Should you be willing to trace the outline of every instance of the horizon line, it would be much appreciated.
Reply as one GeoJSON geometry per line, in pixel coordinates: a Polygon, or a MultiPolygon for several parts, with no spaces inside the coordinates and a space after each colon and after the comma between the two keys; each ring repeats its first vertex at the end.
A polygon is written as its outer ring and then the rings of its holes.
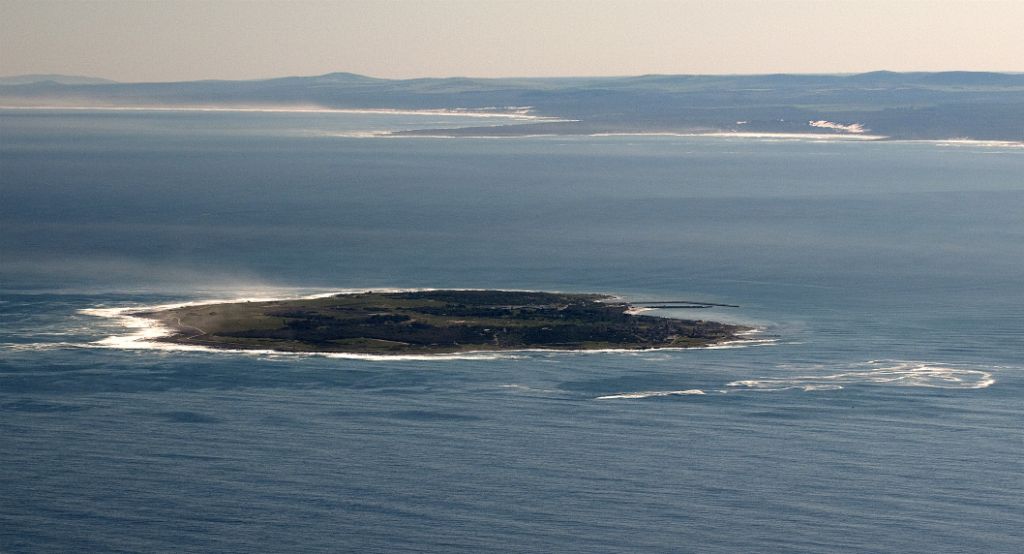
{"type": "MultiPolygon", "coordinates": [[[[776,72],[754,73],[654,73],[591,75],[537,76],[477,77],[461,75],[400,78],[380,77],[347,71],[335,71],[319,74],[298,75],[294,74],[249,78],[206,78],[160,81],[156,80],[122,81],[92,75],[53,73],[26,73],[6,75],[0,75],[0,80],[49,77],[58,78],[92,79],[106,82],[88,83],[72,83],[68,85],[139,84],[164,84],[206,82],[253,82],[286,79],[316,78],[338,75],[346,75],[373,80],[394,82],[432,80],[451,80],[460,79],[482,81],[525,80],[608,79],[622,79],[652,77],[755,77],[778,76],[819,76],[846,77],[876,74],[911,75],[916,74],[948,74],[952,73],[969,74],[1024,75],[1024,71],[1001,71],[960,69],[929,71],[901,71],[885,69],[856,72],[776,72]]],[[[48,79],[40,79],[27,84],[46,82],[48,79]]]]}

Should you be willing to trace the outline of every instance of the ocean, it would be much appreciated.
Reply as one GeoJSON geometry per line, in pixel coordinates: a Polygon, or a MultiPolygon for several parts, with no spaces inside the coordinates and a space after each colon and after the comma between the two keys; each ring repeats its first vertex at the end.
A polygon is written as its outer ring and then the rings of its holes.
{"type": "Polygon", "coordinates": [[[1024,536],[1024,147],[1004,143],[805,140],[674,136],[604,136],[483,138],[385,138],[379,131],[504,123],[492,118],[449,114],[76,110],[0,110],[0,552],[785,552],[1020,552],[1024,536]],[[293,297],[342,291],[420,288],[485,288],[609,293],[634,301],[689,300],[740,306],[653,312],[755,326],[758,341],[703,349],[632,352],[520,352],[396,358],[175,350],[132,340],[139,332],[124,309],[221,299],[293,297]]]}

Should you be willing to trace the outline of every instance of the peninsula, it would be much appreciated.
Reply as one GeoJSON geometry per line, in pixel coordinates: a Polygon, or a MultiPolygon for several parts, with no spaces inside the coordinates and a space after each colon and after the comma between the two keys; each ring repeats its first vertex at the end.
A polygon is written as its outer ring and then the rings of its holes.
{"type": "MultiPolygon", "coordinates": [[[[684,320],[633,314],[637,307],[606,295],[484,290],[432,290],[409,292],[370,292],[305,299],[195,305],[136,314],[159,321],[173,332],[159,340],[172,343],[230,349],[263,349],[293,352],[320,352],[377,354],[424,354],[533,349],[568,350],[676,348],[699,347],[737,339],[745,327],[700,320],[684,320]]],[[[658,307],[709,307],[704,303],[675,302],[658,307]]]]}

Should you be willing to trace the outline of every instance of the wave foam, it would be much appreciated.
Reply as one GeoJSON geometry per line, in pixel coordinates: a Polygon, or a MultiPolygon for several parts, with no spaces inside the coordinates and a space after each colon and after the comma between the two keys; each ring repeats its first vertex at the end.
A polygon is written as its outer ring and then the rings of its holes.
{"type": "Polygon", "coordinates": [[[869,368],[824,375],[805,375],[790,377],[741,380],[730,382],[727,386],[763,391],[776,391],[798,389],[806,391],[829,390],[839,390],[845,386],[860,385],[882,385],[908,387],[919,387],[953,389],[981,389],[989,387],[996,382],[991,373],[986,371],[922,362],[871,361],[864,364],[869,368]]]}
{"type": "Polygon", "coordinates": [[[44,351],[51,350],[61,350],[88,347],[83,343],[61,342],[36,342],[34,343],[0,343],[0,349],[16,352],[44,351]]]}
{"type": "Polygon", "coordinates": [[[843,124],[833,122],[825,120],[817,120],[813,121],[809,121],[808,125],[812,127],[830,129],[857,134],[864,134],[867,130],[861,123],[843,124]]]}
{"type": "Polygon", "coordinates": [[[656,397],[678,396],[697,395],[705,395],[706,393],[700,389],[688,389],[686,390],[662,391],[651,391],[629,392],[615,394],[596,397],[595,400],[630,399],[640,399],[656,397]]]}
{"type": "Polygon", "coordinates": [[[728,349],[743,348],[759,346],[769,346],[777,344],[779,340],[775,338],[766,338],[764,339],[740,339],[731,341],[727,341],[703,347],[703,349],[713,350],[720,349],[728,349]]]}

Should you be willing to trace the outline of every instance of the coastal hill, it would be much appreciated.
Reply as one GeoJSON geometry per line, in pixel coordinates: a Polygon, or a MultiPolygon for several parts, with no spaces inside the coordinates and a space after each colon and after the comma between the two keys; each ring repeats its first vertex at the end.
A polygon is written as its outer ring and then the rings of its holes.
{"type": "MultiPolygon", "coordinates": [[[[157,320],[175,332],[161,340],[171,343],[233,349],[263,349],[298,352],[332,352],[378,354],[423,354],[530,349],[568,350],[678,348],[704,346],[735,339],[744,327],[705,321],[683,320],[630,314],[633,306],[602,295],[480,290],[435,290],[410,292],[345,294],[310,299],[228,303],[187,306],[135,315],[157,320]]],[[[701,304],[675,302],[676,307],[709,307],[701,304]]]]}
{"type": "MultiPolygon", "coordinates": [[[[903,73],[879,71],[859,74],[691,75],[649,75],[628,77],[479,79],[465,78],[381,79],[347,73],[242,81],[206,81],[147,83],[77,82],[60,79],[30,79],[6,78],[0,82],[0,106],[98,106],[311,107],[357,109],[425,109],[516,112],[528,107],[531,114],[558,120],[444,131],[446,135],[485,136],[536,134],[582,134],[636,132],[683,132],[806,133],[879,136],[894,139],[970,139],[1024,141],[1024,74],[977,72],[903,73]]],[[[424,129],[406,134],[437,134],[436,130],[424,129]]]]}

